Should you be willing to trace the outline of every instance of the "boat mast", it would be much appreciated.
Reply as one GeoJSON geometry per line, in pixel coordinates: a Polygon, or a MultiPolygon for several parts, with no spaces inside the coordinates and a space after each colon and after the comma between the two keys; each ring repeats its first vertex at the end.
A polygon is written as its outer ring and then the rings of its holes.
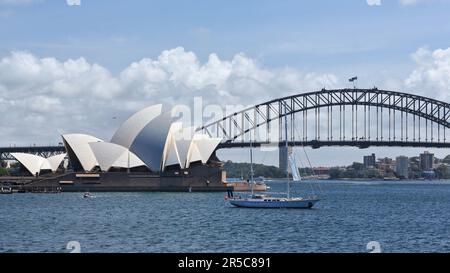
{"type": "Polygon", "coordinates": [[[254,178],[253,161],[253,151],[251,130],[249,131],[250,135],[250,173],[251,181],[250,179],[251,187],[251,194],[253,197],[254,193],[254,178]]]}
{"type": "MultiPolygon", "coordinates": [[[[287,110],[285,105],[284,109],[285,119],[285,144],[287,156],[288,156],[289,152],[288,141],[288,131],[287,124],[288,126],[287,119],[287,110]]],[[[290,188],[289,171],[289,162],[286,162],[286,169],[287,187],[287,198],[290,198],[290,188]]],[[[291,125],[292,127],[292,124],[291,125]]]]}

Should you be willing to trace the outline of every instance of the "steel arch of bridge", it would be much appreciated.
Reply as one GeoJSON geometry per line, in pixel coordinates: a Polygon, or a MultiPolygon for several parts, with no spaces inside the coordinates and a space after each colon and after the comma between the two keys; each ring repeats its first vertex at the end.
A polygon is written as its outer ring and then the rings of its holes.
{"type": "Polygon", "coordinates": [[[305,93],[272,100],[231,114],[197,129],[214,137],[222,137],[223,141],[218,148],[244,147],[249,145],[249,132],[264,127],[267,132],[267,139],[252,138],[255,146],[266,144],[279,144],[284,141],[283,134],[283,117],[287,116],[290,124],[295,126],[288,126],[290,133],[288,140],[290,145],[308,145],[317,148],[321,146],[357,146],[361,148],[372,146],[444,147],[450,147],[446,140],[446,131],[450,126],[450,104],[445,102],[422,96],[393,91],[373,89],[354,89],[324,90],[305,93]],[[295,136],[296,127],[295,123],[299,113],[302,113],[301,124],[302,137],[295,136]],[[271,123],[277,121],[278,133],[277,140],[270,139],[271,123]],[[313,111],[313,138],[308,137],[308,132],[310,128],[308,115],[309,111],[313,111]],[[350,122],[351,130],[347,127],[350,122]],[[339,119],[336,125],[337,114],[339,119]],[[320,123],[325,122],[325,127],[320,123]]]}
{"type": "Polygon", "coordinates": [[[65,147],[63,146],[30,146],[28,147],[6,147],[0,148],[0,160],[14,160],[14,159],[11,154],[12,153],[27,153],[36,155],[41,156],[46,158],[55,155],[63,153],[65,153],[65,147]]]}

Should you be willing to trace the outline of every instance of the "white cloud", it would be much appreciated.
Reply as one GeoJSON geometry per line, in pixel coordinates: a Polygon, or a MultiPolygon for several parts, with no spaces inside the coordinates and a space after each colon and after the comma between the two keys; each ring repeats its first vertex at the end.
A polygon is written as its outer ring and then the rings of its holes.
{"type": "Polygon", "coordinates": [[[131,64],[116,76],[111,74],[108,69],[98,64],[92,63],[83,58],[61,61],[54,58],[40,58],[28,52],[13,52],[0,59],[0,113],[3,117],[1,126],[9,127],[0,133],[3,145],[8,145],[12,142],[26,144],[39,140],[47,145],[50,140],[54,143],[59,141],[59,132],[82,132],[91,133],[105,139],[109,138],[115,128],[131,113],[145,106],[160,102],[172,104],[178,103],[191,104],[194,96],[203,96],[204,103],[229,104],[253,104],[296,92],[339,86],[336,75],[328,74],[307,73],[293,68],[267,69],[254,60],[241,53],[236,55],[230,60],[221,60],[217,54],[211,54],[205,63],[201,63],[193,52],[189,52],[180,47],[163,51],[156,59],[146,58],[131,64]]]}
{"type": "Polygon", "coordinates": [[[53,58],[42,58],[40,59],[29,53],[23,52],[12,52],[11,54],[0,61],[0,70],[2,75],[0,77],[0,84],[11,90],[15,91],[14,96],[27,97],[37,94],[45,94],[58,97],[76,97],[89,94],[90,97],[98,99],[109,99],[115,96],[119,90],[119,86],[116,79],[111,76],[108,70],[97,64],[90,64],[83,57],[76,60],[69,59],[63,63],[53,58]]]}
{"type": "Polygon", "coordinates": [[[450,100],[450,48],[444,49],[438,49],[431,51],[426,48],[419,48],[412,56],[417,66],[415,69],[404,82],[406,87],[411,89],[422,90],[419,92],[426,93],[427,96],[446,101],[450,100]]]}
{"type": "Polygon", "coordinates": [[[381,0],[366,0],[368,5],[371,6],[380,6],[381,4],[381,0]]]}
{"type": "Polygon", "coordinates": [[[66,0],[67,5],[72,6],[80,6],[81,4],[81,0],[66,0]]]}
{"type": "MultiPolygon", "coordinates": [[[[323,74],[302,71],[291,67],[272,69],[264,67],[258,61],[240,53],[227,60],[223,60],[216,54],[211,54],[206,62],[201,62],[193,52],[189,52],[180,47],[164,51],[156,58],[146,58],[132,63],[115,76],[109,70],[98,64],[92,63],[83,58],[63,60],[52,58],[42,58],[27,52],[13,52],[0,59],[0,127],[0,146],[10,145],[53,144],[60,142],[59,133],[78,132],[93,134],[106,140],[110,138],[114,130],[133,112],[149,105],[161,102],[191,104],[194,96],[203,96],[204,103],[249,105],[299,92],[318,90],[322,88],[340,88],[348,86],[347,77],[340,80],[335,74],[323,74]]],[[[402,91],[408,90],[412,92],[446,101],[450,101],[450,48],[431,50],[421,47],[412,56],[415,67],[407,78],[387,78],[378,83],[379,88],[402,91]]],[[[316,156],[327,157],[321,151],[316,156]]],[[[393,152],[383,154],[391,156],[398,152],[393,152]]],[[[381,73],[374,78],[384,76],[381,73]]]]}

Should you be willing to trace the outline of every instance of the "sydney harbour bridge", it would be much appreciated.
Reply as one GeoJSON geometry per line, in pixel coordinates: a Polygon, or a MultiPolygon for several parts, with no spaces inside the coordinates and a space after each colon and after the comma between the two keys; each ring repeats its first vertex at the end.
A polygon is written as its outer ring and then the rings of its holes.
{"type": "MultiPolygon", "coordinates": [[[[447,136],[450,132],[450,104],[436,99],[406,93],[376,89],[353,89],[321,90],[271,100],[231,114],[213,122],[202,125],[198,130],[213,137],[219,137],[223,139],[218,149],[268,145],[284,146],[286,142],[285,131],[287,125],[288,137],[287,141],[289,146],[310,146],[315,149],[325,146],[352,146],[362,148],[373,146],[420,147],[449,148],[450,144],[447,140],[447,136]]],[[[37,154],[45,157],[64,152],[65,148],[61,146],[8,147],[0,148],[0,159],[11,159],[10,152],[21,152],[37,154]]]]}

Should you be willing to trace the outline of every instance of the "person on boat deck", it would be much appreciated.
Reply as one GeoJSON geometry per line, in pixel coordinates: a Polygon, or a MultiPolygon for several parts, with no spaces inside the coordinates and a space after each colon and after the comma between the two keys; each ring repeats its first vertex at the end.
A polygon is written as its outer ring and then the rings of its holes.
{"type": "Polygon", "coordinates": [[[233,190],[229,189],[227,189],[228,198],[233,198],[233,190]]]}

